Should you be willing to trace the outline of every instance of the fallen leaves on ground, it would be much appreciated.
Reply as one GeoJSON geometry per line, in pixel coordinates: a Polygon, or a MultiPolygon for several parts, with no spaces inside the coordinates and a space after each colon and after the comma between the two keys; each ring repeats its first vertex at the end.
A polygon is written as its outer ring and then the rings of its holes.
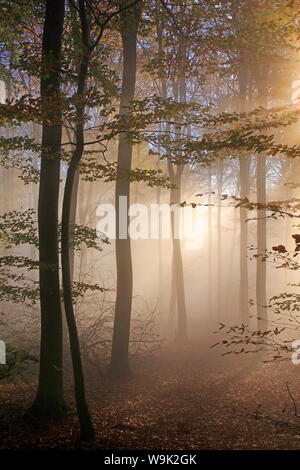
{"type": "MultiPolygon", "coordinates": [[[[289,382],[295,401],[300,403],[300,370],[291,364],[263,364],[257,360],[253,363],[239,358],[222,359],[217,355],[204,356],[194,344],[181,349],[166,350],[150,358],[140,360],[134,364],[134,376],[121,381],[113,381],[104,375],[87,377],[89,403],[97,438],[95,443],[86,444],[79,441],[79,426],[77,416],[73,413],[61,420],[46,423],[24,421],[22,414],[30,404],[34,396],[35,383],[0,383],[1,412],[0,433],[0,449],[71,449],[86,448],[112,450],[139,449],[154,450],[233,449],[300,449],[300,420],[295,417],[293,405],[287,393],[285,382],[289,382]]],[[[68,400],[72,404],[71,383],[67,383],[66,395],[68,400]]]]}

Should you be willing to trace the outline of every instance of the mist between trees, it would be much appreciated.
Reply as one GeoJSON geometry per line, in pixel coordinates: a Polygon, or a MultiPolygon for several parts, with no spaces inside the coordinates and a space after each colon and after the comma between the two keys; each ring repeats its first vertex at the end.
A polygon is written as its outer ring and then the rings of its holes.
{"type": "Polygon", "coordinates": [[[128,378],[144,358],[155,357],[176,345],[179,349],[191,345],[218,363],[218,355],[256,353],[262,361],[291,360],[299,334],[299,206],[300,109],[299,2],[254,0],[188,1],[96,1],[31,0],[25,3],[9,1],[1,5],[0,50],[0,123],[1,171],[0,262],[1,338],[6,344],[6,365],[4,343],[0,342],[0,379],[22,381],[23,373],[34,383],[35,397],[26,413],[37,418],[65,416],[69,408],[65,401],[64,374],[69,379],[73,370],[75,399],[83,441],[96,438],[86,398],[85,373],[94,377],[128,378]]]}

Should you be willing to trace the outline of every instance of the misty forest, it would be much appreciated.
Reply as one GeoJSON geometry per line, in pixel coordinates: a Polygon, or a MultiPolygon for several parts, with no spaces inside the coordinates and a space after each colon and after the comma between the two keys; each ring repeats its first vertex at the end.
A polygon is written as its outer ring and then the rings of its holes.
{"type": "Polygon", "coordinates": [[[300,0],[9,0],[0,2],[0,144],[1,151],[0,282],[0,450],[60,449],[145,450],[300,449],[300,293],[299,288],[300,216],[300,0]]]}

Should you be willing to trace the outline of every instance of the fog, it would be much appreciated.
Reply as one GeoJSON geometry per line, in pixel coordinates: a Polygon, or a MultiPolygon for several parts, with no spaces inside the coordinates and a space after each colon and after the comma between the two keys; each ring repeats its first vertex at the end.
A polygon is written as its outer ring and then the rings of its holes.
{"type": "Polygon", "coordinates": [[[297,406],[300,398],[299,353],[299,188],[300,184],[299,107],[300,88],[299,47],[299,2],[225,0],[219,1],[155,1],[117,2],[76,0],[71,2],[33,0],[27,5],[13,1],[4,6],[0,37],[0,145],[1,149],[0,282],[0,418],[0,449],[93,449],[101,450],[298,449],[299,428],[297,406]],[[275,432],[277,426],[285,426],[282,434],[275,432]]]}
{"type": "MultiPolygon", "coordinates": [[[[204,338],[207,347],[207,338],[214,343],[214,333],[222,322],[228,326],[239,325],[241,318],[239,307],[240,290],[240,223],[239,210],[230,196],[239,197],[238,166],[236,160],[225,160],[223,164],[222,189],[219,197],[217,185],[217,165],[208,169],[195,166],[188,167],[182,181],[182,201],[186,202],[186,206],[179,209],[181,229],[179,234],[183,263],[188,332],[189,341],[200,345],[204,338]],[[191,217],[184,215],[187,210],[191,211],[191,217]],[[188,207],[192,203],[198,204],[196,208],[188,207]]],[[[131,204],[140,204],[147,212],[147,218],[143,218],[139,209],[130,219],[130,223],[140,217],[137,227],[137,232],[131,240],[133,283],[132,321],[141,322],[145,343],[141,347],[141,351],[164,348],[175,341],[178,318],[178,309],[172,288],[172,246],[169,202],[169,190],[162,188],[150,188],[143,183],[131,183],[131,204]],[[164,204],[160,211],[159,228],[159,239],[151,239],[151,205],[164,204]],[[155,344],[148,347],[147,343],[151,337],[155,344]],[[147,228],[142,234],[141,225],[147,228]]],[[[101,231],[101,227],[108,228],[106,205],[114,204],[114,183],[89,182],[81,181],[79,188],[76,223],[98,230],[100,251],[87,248],[83,242],[75,253],[74,270],[74,280],[98,285],[108,290],[102,293],[87,292],[76,300],[75,307],[82,334],[101,318],[101,326],[96,334],[106,340],[105,347],[91,349],[89,344],[84,345],[85,354],[102,363],[108,360],[110,347],[116,289],[115,241],[110,238],[108,244],[101,243],[101,237],[110,235],[101,231]]],[[[23,304],[12,307],[9,302],[3,302],[2,307],[7,329],[3,331],[3,338],[19,347],[26,347],[32,353],[38,353],[38,335],[32,336],[31,330],[38,332],[39,322],[37,306],[23,304]],[[29,338],[23,338],[23,327],[29,328],[29,338]]],[[[6,196],[3,200],[3,211],[26,210],[33,208],[38,198],[38,186],[31,184],[25,186],[18,179],[18,171],[9,169],[2,172],[3,184],[7,187],[6,196]]],[[[294,162],[269,159],[267,171],[267,194],[270,201],[292,199],[297,191],[287,189],[287,183],[296,183],[295,177],[290,175],[294,162]]],[[[255,211],[249,211],[247,223],[248,235],[248,268],[249,276],[248,295],[251,305],[249,323],[255,331],[257,320],[255,297],[257,216],[255,211]]],[[[267,261],[267,299],[289,289],[289,284],[297,282],[297,272],[282,268],[282,270],[271,256],[267,261]]],[[[283,242],[288,249],[293,250],[292,234],[296,231],[293,222],[289,217],[267,220],[267,250],[283,242]]],[[[3,248],[3,255],[30,256],[37,257],[36,247],[22,245],[15,248],[3,248]]],[[[250,156],[253,185],[250,189],[250,200],[255,201],[255,156],[250,156]]],[[[138,150],[139,159],[147,158],[147,146],[138,150]]],[[[274,316],[271,310],[267,313],[271,322],[274,316]]],[[[36,282],[37,276],[31,273],[29,278],[36,282]]],[[[211,354],[208,348],[204,354],[211,354]]],[[[134,168],[136,155],[132,163],[134,168]]],[[[133,357],[135,348],[133,343],[133,357]]]]}

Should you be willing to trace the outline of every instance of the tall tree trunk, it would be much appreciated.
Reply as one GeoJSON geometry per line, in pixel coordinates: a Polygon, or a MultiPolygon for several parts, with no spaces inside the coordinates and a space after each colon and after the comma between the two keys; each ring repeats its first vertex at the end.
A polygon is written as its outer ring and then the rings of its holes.
{"type": "Polygon", "coordinates": [[[68,168],[64,192],[62,212],[61,247],[61,257],[64,301],[64,305],[68,328],[72,361],[75,386],[75,393],[76,405],[80,423],[81,435],[82,440],[94,440],[94,431],[87,404],[85,394],[85,386],[79,339],[73,305],[72,294],[72,283],[74,256],[74,252],[71,251],[72,243],[70,235],[72,228],[70,225],[70,218],[72,215],[73,223],[75,218],[79,173],[78,166],[83,154],[84,148],[84,125],[85,93],[89,62],[92,50],[87,41],[88,31],[84,0],[79,0],[79,13],[81,21],[83,50],[78,79],[77,94],[78,103],[76,105],[76,129],[75,133],[76,141],[76,146],[74,151],[68,168]]]}
{"type": "MultiPolygon", "coordinates": [[[[115,194],[116,214],[116,257],[117,279],[117,289],[115,315],[112,344],[110,371],[113,376],[124,376],[130,374],[129,363],[129,343],[133,285],[132,272],[131,244],[128,232],[128,209],[126,212],[126,219],[119,220],[122,215],[122,211],[119,206],[126,200],[127,210],[130,204],[130,187],[129,176],[123,175],[131,169],[132,151],[132,143],[130,133],[124,132],[120,134],[118,150],[118,171],[115,194]],[[123,227],[125,233],[120,233],[123,227]]],[[[120,114],[125,117],[129,112],[130,103],[134,97],[136,77],[137,43],[137,34],[141,12],[138,4],[121,13],[121,23],[120,30],[122,38],[123,52],[123,67],[122,86],[120,104],[120,114]]]]}
{"type": "MultiPolygon", "coordinates": [[[[239,301],[240,305],[240,317],[243,322],[248,321],[249,317],[248,298],[248,261],[247,256],[248,236],[247,211],[248,210],[241,206],[240,209],[240,297],[239,301]]],[[[249,180],[250,168],[250,158],[245,155],[241,155],[239,159],[240,195],[240,199],[249,198],[250,184],[249,180]]],[[[241,112],[246,112],[246,97],[248,76],[248,72],[243,55],[241,54],[241,61],[238,79],[239,79],[240,99],[239,107],[241,112]]]]}
{"type": "MultiPolygon", "coordinates": [[[[167,329],[166,334],[172,336],[174,328],[174,322],[176,311],[177,303],[176,280],[176,275],[174,254],[173,235],[173,229],[172,231],[172,252],[170,284],[171,286],[169,299],[168,316],[167,324],[166,325],[167,329]]],[[[156,28],[158,45],[159,53],[162,57],[164,52],[163,49],[163,26],[160,21],[160,7],[158,2],[156,2],[156,28]]],[[[165,77],[161,77],[161,95],[163,99],[167,99],[167,81],[165,77]]],[[[174,180],[175,176],[173,165],[168,161],[168,172],[170,179],[174,180]]],[[[170,133],[170,124],[167,122],[164,127],[166,133],[170,133]]],[[[170,192],[170,202],[171,204],[172,196],[170,192]]],[[[172,225],[172,218],[170,221],[172,225]]]]}
{"type": "MultiPolygon", "coordinates": [[[[37,184],[35,183],[31,183],[30,186],[31,191],[30,192],[30,198],[29,207],[36,209],[38,205],[38,197],[37,184]]],[[[32,125],[32,134],[35,142],[40,142],[40,132],[39,125],[33,122],[32,125]]],[[[32,244],[30,247],[30,252],[29,256],[33,259],[37,259],[38,254],[38,250],[36,246],[32,244]]],[[[33,157],[33,164],[35,169],[38,169],[38,159],[37,155],[33,157]]],[[[36,273],[36,276],[38,276],[38,273],[36,273]]]]}
{"type": "MultiPolygon", "coordinates": [[[[89,214],[92,210],[94,214],[93,208],[91,208],[91,204],[93,200],[93,195],[94,183],[90,182],[91,183],[85,183],[81,181],[80,185],[84,185],[82,189],[79,188],[79,193],[81,193],[81,197],[79,199],[78,210],[79,208],[79,221],[81,225],[87,225],[90,221],[90,216],[89,214]],[[85,191],[86,186],[88,187],[87,191],[85,191]]],[[[81,244],[80,257],[79,278],[79,282],[86,282],[88,270],[88,249],[84,243],[81,244]]]]}
{"type": "MultiPolygon", "coordinates": [[[[174,259],[174,255],[172,252],[171,278],[170,281],[171,281],[171,285],[169,301],[168,319],[167,328],[166,334],[170,337],[173,337],[175,326],[175,321],[177,309],[176,283],[175,278],[176,280],[175,266],[174,259]]],[[[173,245],[172,248],[173,250],[173,245]]]]}
{"type": "MultiPolygon", "coordinates": [[[[159,321],[160,325],[162,325],[164,320],[163,317],[163,291],[162,287],[163,281],[163,273],[162,252],[162,248],[161,239],[162,238],[158,237],[157,244],[157,251],[158,267],[157,290],[158,295],[157,308],[157,314],[159,321]]],[[[161,187],[157,185],[156,192],[156,204],[159,206],[161,203],[161,187]]],[[[160,166],[159,161],[158,162],[157,167],[159,170],[160,166]]]]}
{"type": "MultiPolygon", "coordinates": [[[[174,222],[174,214],[171,214],[172,243],[173,247],[171,277],[171,292],[169,308],[169,324],[174,314],[175,307],[174,294],[175,292],[177,306],[178,318],[176,335],[176,339],[180,342],[186,342],[187,338],[187,318],[184,279],[183,263],[180,239],[175,239],[174,222]]],[[[185,72],[186,52],[184,42],[184,38],[181,37],[179,43],[179,78],[177,83],[173,82],[174,93],[175,99],[179,99],[182,102],[186,102],[186,87],[185,72]]],[[[170,204],[176,206],[181,202],[181,187],[184,165],[176,165],[176,172],[172,163],[169,159],[167,165],[169,177],[171,182],[176,187],[170,190],[170,204]]],[[[159,15],[159,8],[157,3],[157,21],[156,25],[159,53],[163,56],[163,26],[160,22],[159,15]]],[[[167,82],[165,78],[161,78],[161,94],[163,99],[167,99],[167,82]]],[[[166,123],[166,132],[170,132],[170,125],[166,123]]],[[[177,125],[177,133],[180,134],[180,127],[177,125]]]]}
{"type": "MultiPolygon", "coordinates": [[[[80,175],[79,168],[77,168],[74,177],[72,193],[71,204],[70,209],[69,224],[70,228],[74,226],[76,222],[77,207],[78,199],[78,195],[80,179],[80,175]]],[[[69,251],[70,265],[70,273],[71,285],[75,277],[74,276],[75,254],[74,246],[71,239],[70,241],[69,251]]],[[[76,132],[71,134],[68,128],[67,131],[67,135],[70,143],[76,147],[76,132]]]]}
{"type": "MultiPolygon", "coordinates": [[[[187,317],[185,291],[183,263],[180,238],[176,238],[175,233],[175,224],[174,213],[171,211],[171,221],[173,250],[173,265],[175,281],[178,318],[176,336],[176,340],[181,343],[187,342],[187,317]]],[[[176,165],[176,173],[173,167],[173,165],[169,160],[168,165],[168,170],[171,182],[175,187],[170,190],[170,204],[176,207],[182,202],[181,197],[182,177],[184,169],[184,165],[182,164],[176,165]]],[[[174,86],[175,89],[178,89],[178,93],[179,101],[185,103],[186,101],[186,79],[185,75],[186,55],[186,50],[183,37],[179,37],[179,72],[178,87],[174,86]]],[[[180,135],[181,131],[180,126],[176,126],[176,132],[180,135]]],[[[179,220],[177,224],[181,224],[179,220]]]]}
{"type": "Polygon", "coordinates": [[[42,145],[40,179],[38,206],[40,281],[41,329],[40,365],[38,389],[35,401],[31,408],[31,413],[39,415],[59,415],[64,411],[62,341],[62,315],[60,299],[58,242],[58,208],[60,169],[60,159],[62,128],[61,122],[62,116],[60,104],[60,70],[61,46],[64,18],[64,0],[47,0],[43,33],[42,48],[41,94],[44,117],[42,132],[42,145]],[[54,108],[53,103],[58,103],[54,108]]]}
{"type": "Polygon", "coordinates": [[[208,172],[208,212],[207,225],[208,249],[207,253],[208,259],[207,263],[208,269],[208,283],[207,287],[208,299],[208,314],[211,319],[212,315],[212,208],[211,204],[212,200],[212,174],[211,167],[209,167],[208,172]]]}
{"type": "MultiPolygon", "coordinates": [[[[76,223],[77,204],[78,196],[79,183],[80,177],[79,170],[77,169],[74,176],[71,201],[70,212],[69,227],[72,229],[76,223]]],[[[69,247],[70,267],[70,277],[71,283],[72,285],[74,279],[75,259],[75,252],[73,244],[71,239],[69,247]]]]}
{"type": "MultiPolygon", "coordinates": [[[[248,261],[247,257],[248,237],[247,209],[240,207],[240,297],[239,301],[240,305],[240,317],[242,321],[246,321],[249,319],[248,296],[248,261]]],[[[250,166],[250,158],[245,156],[240,156],[239,159],[240,187],[240,199],[249,198],[249,194],[250,186],[249,182],[250,166]]]]}
{"type": "MultiPolygon", "coordinates": [[[[267,269],[267,264],[265,258],[267,246],[266,221],[266,208],[258,208],[257,213],[257,252],[256,275],[256,286],[257,324],[258,330],[265,330],[268,328],[267,307],[267,285],[266,281],[267,269]]],[[[266,204],[266,155],[262,153],[257,156],[257,170],[256,174],[257,196],[257,202],[264,205],[266,204]]],[[[267,107],[267,95],[265,87],[267,82],[269,69],[267,64],[261,66],[259,70],[256,71],[256,81],[258,92],[258,98],[259,106],[263,107],[267,107]]]]}
{"type": "MultiPolygon", "coordinates": [[[[258,209],[257,214],[257,254],[256,287],[257,317],[258,315],[258,329],[263,330],[267,329],[267,311],[266,307],[267,303],[266,284],[266,272],[267,264],[264,258],[267,246],[266,235],[266,209],[258,209]]],[[[257,157],[257,201],[262,204],[266,203],[266,154],[262,154],[257,157]]]]}
{"type": "Polygon", "coordinates": [[[227,268],[227,284],[226,291],[227,303],[226,301],[227,307],[227,312],[229,312],[232,317],[238,313],[238,318],[240,317],[240,313],[237,308],[238,298],[235,284],[232,283],[232,279],[234,279],[235,273],[235,268],[234,264],[237,244],[238,244],[238,229],[237,231],[238,224],[238,220],[235,216],[232,237],[231,246],[229,252],[229,259],[227,268]]]}
{"type": "MultiPolygon", "coordinates": [[[[177,322],[176,340],[181,343],[187,342],[187,317],[185,293],[184,276],[182,255],[180,238],[176,238],[175,227],[175,219],[174,212],[171,212],[171,226],[172,232],[173,254],[173,258],[172,265],[175,282],[174,281],[177,304],[178,321],[177,322]]],[[[181,202],[181,178],[183,170],[183,166],[179,165],[177,169],[175,180],[174,179],[175,188],[171,189],[170,198],[170,204],[176,207],[181,202]]]]}
{"type": "Polygon", "coordinates": [[[222,242],[222,200],[221,200],[223,188],[223,174],[224,164],[223,160],[219,160],[218,164],[217,175],[217,195],[218,199],[217,212],[217,270],[217,291],[218,295],[217,300],[217,316],[219,319],[222,308],[223,304],[224,305],[222,297],[223,273],[223,257],[222,242]]]}

